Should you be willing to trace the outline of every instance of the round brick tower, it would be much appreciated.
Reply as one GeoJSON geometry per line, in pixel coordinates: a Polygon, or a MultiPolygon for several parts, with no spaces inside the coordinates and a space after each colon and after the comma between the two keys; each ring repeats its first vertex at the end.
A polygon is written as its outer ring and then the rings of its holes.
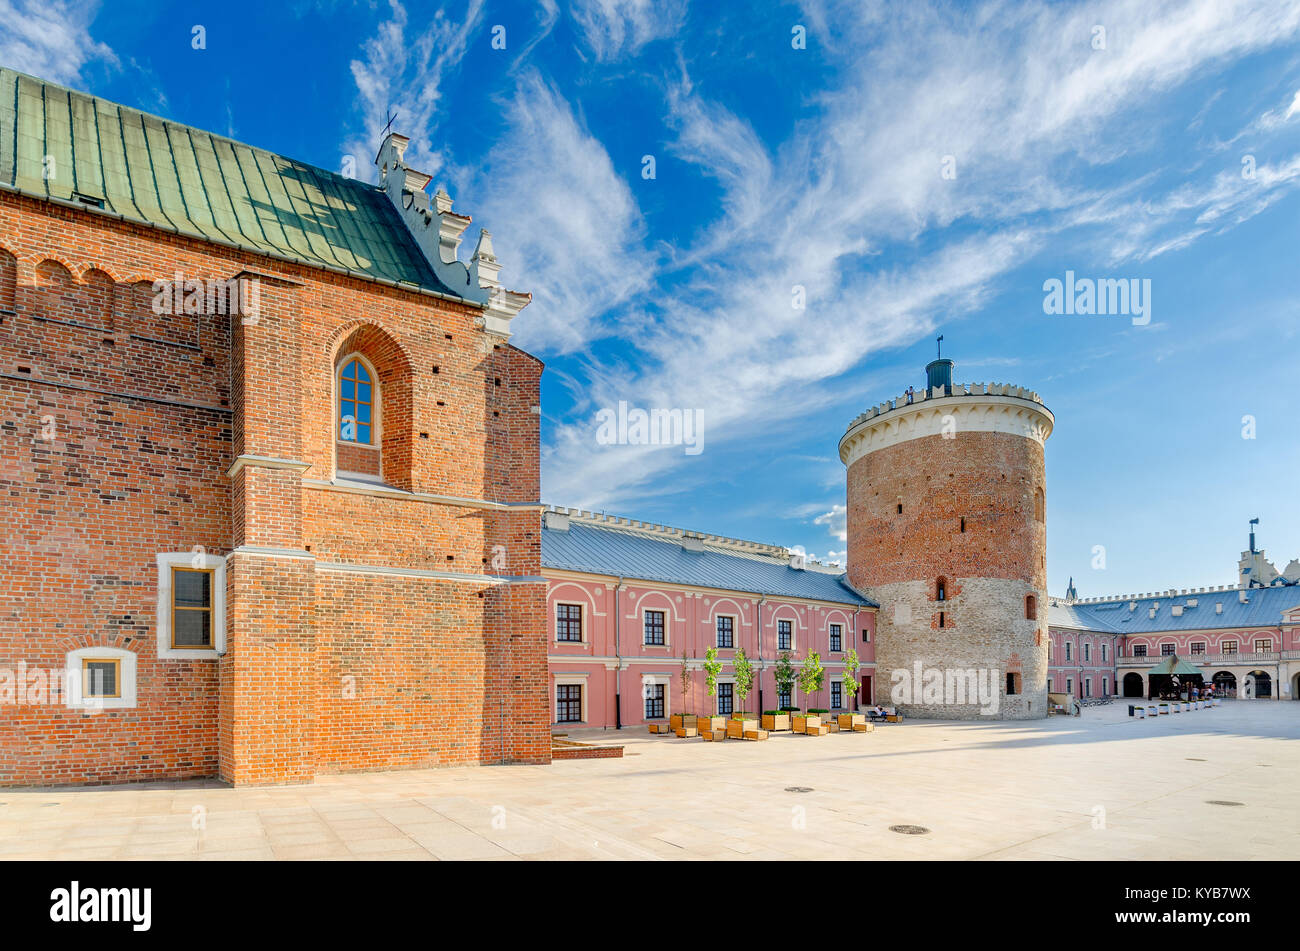
{"type": "Polygon", "coordinates": [[[1005,384],[953,384],[951,360],[938,359],[927,366],[927,387],[873,408],[854,420],[839,443],[840,458],[847,468],[848,578],[853,585],[879,604],[875,651],[880,702],[895,704],[912,716],[952,719],[1043,717],[1047,712],[1048,651],[1044,445],[1055,419],[1036,393],[1005,384]]]}

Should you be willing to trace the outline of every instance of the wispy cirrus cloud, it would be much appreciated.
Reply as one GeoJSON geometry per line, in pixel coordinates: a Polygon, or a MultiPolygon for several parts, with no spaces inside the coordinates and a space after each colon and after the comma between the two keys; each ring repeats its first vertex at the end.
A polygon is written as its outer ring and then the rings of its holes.
{"type": "Polygon", "coordinates": [[[442,87],[446,76],[458,68],[467,51],[469,40],[482,24],[484,0],[467,0],[462,17],[453,20],[441,7],[428,19],[412,28],[405,6],[398,0],[389,0],[389,16],[362,45],[362,58],[351,61],[350,69],[358,90],[362,131],[343,146],[346,153],[354,157],[358,176],[367,177],[379,137],[391,109],[397,115],[394,130],[407,129],[413,133],[406,159],[411,166],[436,176],[447,160],[444,150],[436,144],[444,96],[442,87]]]}
{"type": "MultiPolygon", "coordinates": [[[[1262,167],[1253,193],[1216,170],[1189,184],[1153,175],[1147,185],[1097,184],[1090,172],[1147,147],[1131,137],[1124,120],[1182,83],[1288,39],[1300,33],[1300,5],[1201,1],[1153,3],[1125,0],[1087,9],[993,3],[955,13],[949,6],[809,2],[806,19],[837,45],[838,70],[818,109],[788,140],[769,148],[745,118],[701,96],[686,78],[665,97],[674,152],[721,187],[717,216],[665,266],[678,278],[652,305],[656,319],[636,345],[645,359],[633,374],[594,375],[589,388],[591,410],[625,398],[649,406],[706,408],[712,446],[751,439],[778,422],[816,409],[831,382],[871,353],[916,340],[937,318],[970,312],[998,288],[998,282],[1052,242],[1054,247],[1099,245],[1103,260],[1143,260],[1191,241],[1218,222],[1241,221],[1296,186],[1290,163],[1262,167]],[[1103,234],[1102,208],[1124,206],[1140,225],[1103,234]],[[1097,24],[1110,24],[1104,50],[1092,45],[1097,24]],[[791,306],[796,287],[807,292],[806,310],[791,306]],[[1091,216],[1092,233],[1065,237],[1091,216]],[[945,161],[955,168],[955,178],[940,175],[945,161]]],[[[556,434],[549,449],[546,495],[590,506],[626,504],[671,475],[681,492],[693,487],[692,460],[669,448],[597,446],[587,421],[575,421],[556,434]]]]}
{"type": "Polygon", "coordinates": [[[11,68],[63,84],[77,84],[82,69],[91,62],[118,63],[112,48],[90,37],[90,27],[98,11],[99,3],[79,3],[68,0],[0,0],[0,62],[11,68]]]}
{"type": "Polygon", "coordinates": [[[673,36],[682,28],[687,10],[686,0],[576,0],[569,9],[587,44],[598,60],[610,60],[623,55],[636,53],[646,44],[655,40],[673,36]]]}

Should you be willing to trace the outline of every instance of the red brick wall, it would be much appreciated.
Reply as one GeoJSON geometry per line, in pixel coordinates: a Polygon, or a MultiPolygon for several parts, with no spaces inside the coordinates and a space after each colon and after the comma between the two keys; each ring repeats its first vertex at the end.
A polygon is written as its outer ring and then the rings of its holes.
{"type": "Polygon", "coordinates": [[[953,440],[936,436],[909,440],[871,453],[854,462],[847,473],[849,581],[860,588],[944,576],[949,580],[949,599],[958,594],[958,579],[972,576],[1027,580],[1037,589],[1045,589],[1046,525],[1035,518],[1034,490],[1046,487],[1043,446],[1031,439],[1003,432],[959,432],[953,440]],[[959,529],[962,517],[966,520],[965,533],[959,529]]]}
{"type": "Polygon", "coordinates": [[[317,771],[494,761],[548,759],[544,585],[455,582],[397,574],[350,574],[318,568],[317,561],[532,578],[540,574],[539,513],[337,493],[301,484],[332,478],[335,464],[334,365],[347,351],[362,351],[380,370],[383,478],[400,489],[501,502],[537,502],[540,362],[476,329],[474,308],[236,251],[4,193],[0,198],[0,479],[9,524],[0,555],[8,583],[0,593],[0,669],[30,664],[61,669],[66,651],[88,645],[127,647],[138,655],[138,707],[87,715],[48,705],[8,706],[0,717],[0,783],[101,782],[220,774],[236,782],[300,782],[317,771]],[[300,558],[236,554],[227,563],[227,649],[222,661],[178,661],[156,657],[156,553],[197,546],[220,556],[241,545],[300,551],[300,558]],[[258,321],[203,315],[155,316],[150,307],[154,279],[228,279],[247,269],[262,274],[258,321]],[[240,453],[304,461],[308,470],[246,466],[231,480],[225,472],[240,453]],[[469,727],[453,711],[480,711],[507,696],[506,733],[488,717],[469,727]],[[358,699],[340,697],[336,681],[352,670],[358,699]],[[433,706],[410,703],[433,683],[433,706]]]}

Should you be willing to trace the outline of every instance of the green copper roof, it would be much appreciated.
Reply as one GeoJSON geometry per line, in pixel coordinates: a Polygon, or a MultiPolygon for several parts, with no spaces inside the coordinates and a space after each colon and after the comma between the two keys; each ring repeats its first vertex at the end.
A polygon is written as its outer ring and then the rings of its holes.
{"type": "Polygon", "coordinates": [[[452,293],[435,275],[389,201],[375,186],[0,67],[0,182],[31,196],[77,202],[140,223],[289,260],[448,294],[452,293]]]}

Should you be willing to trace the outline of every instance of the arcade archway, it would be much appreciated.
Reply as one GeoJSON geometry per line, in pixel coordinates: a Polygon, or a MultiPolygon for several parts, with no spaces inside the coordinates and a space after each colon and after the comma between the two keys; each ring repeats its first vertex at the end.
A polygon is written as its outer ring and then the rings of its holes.
{"type": "Polygon", "coordinates": [[[1237,680],[1234,674],[1228,671],[1220,671],[1213,676],[1213,683],[1216,694],[1228,698],[1235,698],[1237,694],[1237,680]]]}
{"type": "Polygon", "coordinates": [[[1123,696],[1130,698],[1142,698],[1145,694],[1144,680],[1141,674],[1131,672],[1124,675],[1122,682],[1123,696]]]}

